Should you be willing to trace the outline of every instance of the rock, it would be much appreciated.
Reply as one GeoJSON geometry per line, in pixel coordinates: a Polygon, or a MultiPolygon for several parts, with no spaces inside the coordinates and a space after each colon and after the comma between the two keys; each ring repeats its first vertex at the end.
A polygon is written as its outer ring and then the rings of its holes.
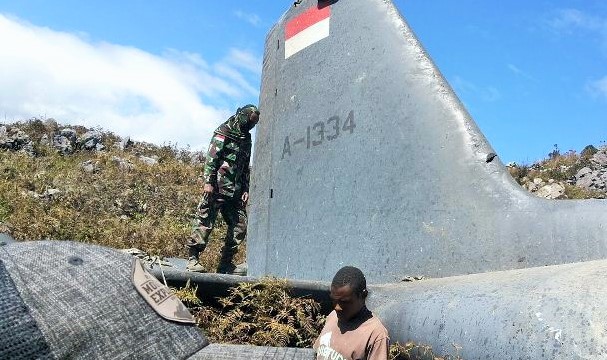
{"type": "Polygon", "coordinates": [[[50,145],[50,141],[48,135],[46,134],[44,134],[41,138],[39,142],[41,146],[42,145],[46,146],[50,145]]]}
{"type": "Polygon", "coordinates": [[[11,151],[18,151],[23,152],[31,156],[35,156],[34,146],[28,135],[23,131],[16,127],[12,127],[0,126],[0,149],[5,149],[11,151]]]}
{"type": "Polygon", "coordinates": [[[607,169],[593,170],[588,167],[584,167],[578,171],[578,172],[575,176],[575,186],[594,191],[605,191],[607,188],[607,169]]]}
{"type": "Polygon", "coordinates": [[[129,161],[116,156],[111,157],[111,161],[115,163],[120,169],[125,170],[130,170],[134,167],[133,166],[129,161]]]}
{"type": "Polygon", "coordinates": [[[579,179],[587,175],[592,173],[592,169],[588,167],[585,167],[581,169],[576,173],[575,177],[579,179]]]}
{"type": "Polygon", "coordinates": [[[60,154],[65,155],[69,155],[73,153],[75,149],[77,143],[76,130],[68,128],[57,131],[53,137],[53,146],[60,154]]]}
{"type": "Polygon", "coordinates": [[[34,144],[30,141],[24,145],[20,151],[21,151],[33,157],[34,156],[36,155],[35,152],[33,145],[34,144]]]}
{"type": "Polygon", "coordinates": [[[87,131],[78,141],[80,148],[84,149],[89,151],[102,149],[104,148],[101,142],[102,141],[102,137],[101,133],[95,130],[87,131]]]}
{"type": "Polygon", "coordinates": [[[535,194],[540,197],[548,199],[561,199],[565,198],[565,187],[561,184],[555,182],[544,186],[539,189],[535,194]]]}
{"type": "Polygon", "coordinates": [[[81,163],[81,166],[84,171],[89,173],[93,173],[98,171],[98,168],[97,163],[93,163],[92,160],[88,160],[86,161],[81,163]]]}
{"type": "Polygon", "coordinates": [[[539,188],[540,187],[536,184],[532,182],[528,182],[524,184],[523,187],[530,192],[536,192],[539,188]]]}
{"type": "Polygon", "coordinates": [[[46,190],[41,194],[38,194],[32,191],[28,191],[29,194],[33,197],[42,199],[47,200],[51,200],[58,197],[61,193],[62,192],[58,189],[51,188],[46,190]]]}
{"type": "Polygon", "coordinates": [[[603,167],[607,166],[607,150],[604,149],[594,154],[590,159],[591,163],[598,167],[603,167]]]}
{"type": "Polygon", "coordinates": [[[77,134],[75,130],[70,128],[66,128],[59,130],[58,134],[67,138],[71,141],[75,142],[77,138],[77,134]]]}
{"type": "Polygon", "coordinates": [[[156,165],[158,162],[158,160],[154,158],[143,156],[139,156],[139,159],[143,162],[149,165],[156,165]]]}
{"type": "Polygon", "coordinates": [[[131,138],[127,136],[127,137],[124,138],[119,142],[115,144],[121,151],[123,151],[132,146],[134,143],[131,139],[131,138]]]}

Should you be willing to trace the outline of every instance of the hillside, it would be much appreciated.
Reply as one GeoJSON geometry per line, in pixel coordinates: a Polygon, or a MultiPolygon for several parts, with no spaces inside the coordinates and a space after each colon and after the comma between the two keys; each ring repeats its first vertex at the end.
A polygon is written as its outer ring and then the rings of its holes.
{"type": "MultiPolygon", "coordinates": [[[[184,241],[190,232],[190,215],[194,210],[201,194],[202,185],[198,177],[202,169],[201,154],[169,145],[159,146],[130,140],[99,129],[89,129],[79,126],[62,126],[52,119],[46,120],[34,119],[20,123],[0,124],[0,232],[6,232],[16,239],[47,239],[70,240],[100,244],[117,248],[138,248],[152,255],[186,257],[184,241]]],[[[211,268],[215,267],[221,241],[213,241],[201,259],[211,268]]],[[[226,230],[220,218],[214,234],[216,239],[226,230]]],[[[236,262],[243,259],[244,249],[240,250],[236,262]]]]}
{"type": "MultiPolygon", "coordinates": [[[[202,184],[198,177],[202,170],[203,154],[169,145],[159,146],[133,141],[99,129],[88,129],[81,126],[62,126],[52,119],[46,120],[33,119],[23,122],[0,125],[0,232],[6,232],[17,239],[65,239],[100,244],[117,248],[138,248],[152,255],[184,257],[186,253],[183,244],[190,231],[190,215],[194,210],[201,192],[202,184]]],[[[510,174],[527,190],[543,197],[557,199],[607,198],[607,147],[588,146],[579,155],[572,150],[562,155],[556,147],[546,159],[531,165],[509,164],[510,174]]],[[[220,237],[225,229],[220,219],[209,250],[205,252],[202,260],[211,269],[216,265],[220,237]]],[[[244,247],[236,260],[241,261],[244,255],[244,247]]]]}
{"type": "Polygon", "coordinates": [[[547,158],[531,165],[508,164],[508,171],[522,187],[540,197],[551,199],[587,199],[592,198],[603,199],[607,198],[607,145],[597,148],[592,145],[586,146],[579,155],[571,149],[562,155],[556,144],[554,150],[548,154],[547,158]]]}

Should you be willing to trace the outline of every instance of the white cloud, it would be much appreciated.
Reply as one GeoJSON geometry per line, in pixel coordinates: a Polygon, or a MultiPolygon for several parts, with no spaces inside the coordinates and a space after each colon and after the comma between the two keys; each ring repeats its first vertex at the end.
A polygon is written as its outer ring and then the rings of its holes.
{"type": "Polygon", "coordinates": [[[588,83],[587,88],[587,89],[593,96],[598,97],[603,97],[607,99],[607,76],[606,76],[601,79],[588,83]]]}
{"type": "Polygon", "coordinates": [[[0,14],[0,107],[0,119],[10,121],[27,119],[33,117],[52,117],[63,123],[84,125],[90,127],[99,126],[123,136],[128,135],[135,139],[159,144],[171,142],[184,146],[188,144],[196,148],[205,148],[213,129],[235,110],[229,106],[250,101],[258,96],[257,83],[262,63],[252,54],[239,50],[231,50],[220,63],[209,65],[200,55],[171,50],[159,57],[135,48],[106,43],[93,43],[84,37],[31,25],[0,14]]]}
{"type": "Polygon", "coordinates": [[[262,64],[262,60],[249,52],[244,51],[237,49],[231,49],[228,56],[230,64],[231,64],[237,67],[242,68],[257,74],[261,75],[262,64]]]}
{"type": "MultiPolygon", "coordinates": [[[[548,23],[553,30],[560,34],[565,34],[570,35],[580,33],[587,37],[595,37],[600,43],[603,56],[607,56],[607,19],[602,17],[591,15],[575,9],[561,9],[556,12],[556,15],[551,18],[548,23]]],[[[585,89],[594,97],[602,97],[607,98],[607,76],[602,77],[604,78],[587,82],[585,89]]]]}
{"type": "Polygon", "coordinates": [[[605,20],[595,16],[589,15],[577,9],[558,9],[553,17],[548,22],[550,26],[557,30],[562,30],[569,31],[577,28],[595,31],[605,31],[605,20]]]}
{"type": "Polygon", "coordinates": [[[584,35],[588,35],[596,37],[600,40],[604,52],[607,52],[607,19],[597,16],[588,14],[576,9],[558,9],[547,21],[549,28],[559,34],[565,34],[570,35],[579,32],[584,32],[584,35]]]}
{"type": "Polygon", "coordinates": [[[240,10],[238,10],[234,13],[236,17],[249,23],[254,26],[259,26],[261,23],[261,18],[257,15],[253,13],[246,13],[240,10]]]}

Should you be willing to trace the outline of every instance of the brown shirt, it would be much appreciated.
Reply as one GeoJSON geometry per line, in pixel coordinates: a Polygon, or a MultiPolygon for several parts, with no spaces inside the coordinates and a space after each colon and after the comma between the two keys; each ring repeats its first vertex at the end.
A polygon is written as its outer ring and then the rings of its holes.
{"type": "Polygon", "coordinates": [[[337,317],[336,312],[332,311],[327,318],[325,325],[320,335],[313,346],[317,353],[317,360],[388,360],[389,342],[388,332],[379,319],[372,314],[369,310],[365,309],[354,319],[347,322],[340,322],[337,317]]]}

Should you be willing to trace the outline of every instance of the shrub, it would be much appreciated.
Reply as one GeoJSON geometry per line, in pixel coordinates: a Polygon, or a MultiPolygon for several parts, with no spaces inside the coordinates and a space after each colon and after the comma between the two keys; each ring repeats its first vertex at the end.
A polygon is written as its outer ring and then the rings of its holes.
{"type": "Polygon", "coordinates": [[[306,298],[292,297],[286,280],[271,278],[264,278],[258,283],[242,283],[230,289],[226,297],[219,299],[219,308],[208,306],[196,306],[191,309],[197,320],[197,324],[203,329],[212,342],[243,344],[284,347],[311,347],[323,326],[325,317],[320,313],[320,304],[312,299],[306,298]]]}

